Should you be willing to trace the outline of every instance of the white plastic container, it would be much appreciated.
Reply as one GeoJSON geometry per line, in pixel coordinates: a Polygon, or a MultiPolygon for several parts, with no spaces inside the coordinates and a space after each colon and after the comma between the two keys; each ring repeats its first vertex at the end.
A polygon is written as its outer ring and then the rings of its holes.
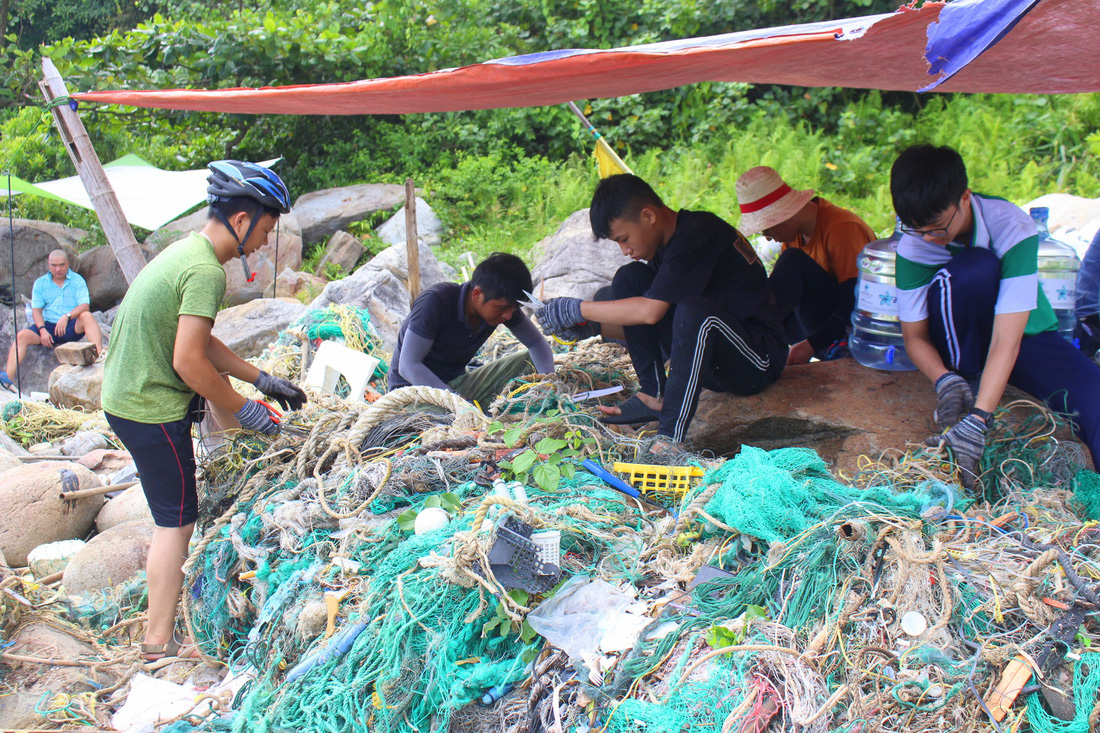
{"type": "Polygon", "coordinates": [[[1076,322],[1075,310],[1076,302],[1076,279],[1081,263],[1075,250],[1069,245],[1054,239],[1050,236],[1048,226],[1049,209],[1045,207],[1035,207],[1030,209],[1030,214],[1036,225],[1039,240],[1038,253],[1038,270],[1040,286],[1051,305],[1058,320],[1058,332],[1066,339],[1072,341],[1076,322]]]}
{"type": "Polygon", "coordinates": [[[554,530],[533,533],[530,538],[538,547],[538,553],[540,561],[544,563],[552,564],[560,568],[560,531],[554,530]]]}
{"type": "Polygon", "coordinates": [[[910,371],[916,368],[906,354],[898,311],[895,271],[897,247],[901,234],[900,223],[889,238],[877,240],[866,245],[857,261],[859,272],[857,287],[856,306],[852,315],[852,331],[849,341],[849,348],[856,361],[865,366],[886,371],[910,371]]]}

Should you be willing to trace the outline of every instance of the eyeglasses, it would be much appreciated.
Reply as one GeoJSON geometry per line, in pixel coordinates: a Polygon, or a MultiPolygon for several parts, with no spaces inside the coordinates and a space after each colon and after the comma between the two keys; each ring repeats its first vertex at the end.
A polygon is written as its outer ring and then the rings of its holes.
{"type": "Polygon", "coordinates": [[[953,220],[958,213],[961,207],[961,201],[955,205],[955,210],[945,226],[941,228],[923,229],[918,229],[909,227],[902,225],[900,229],[902,233],[920,238],[929,237],[935,239],[941,238],[947,236],[953,220]]]}

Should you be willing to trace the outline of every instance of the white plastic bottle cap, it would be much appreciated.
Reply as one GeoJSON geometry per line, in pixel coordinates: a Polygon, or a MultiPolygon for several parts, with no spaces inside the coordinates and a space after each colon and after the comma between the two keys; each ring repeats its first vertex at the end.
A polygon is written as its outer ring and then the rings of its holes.
{"type": "Polygon", "coordinates": [[[424,509],[417,514],[414,525],[414,531],[416,535],[423,535],[427,533],[441,528],[445,526],[449,523],[449,516],[445,510],[439,507],[430,507],[424,509]]]}
{"type": "Polygon", "coordinates": [[[902,616],[901,623],[902,630],[909,636],[916,637],[924,633],[927,628],[927,621],[921,613],[916,611],[909,611],[902,616]]]}

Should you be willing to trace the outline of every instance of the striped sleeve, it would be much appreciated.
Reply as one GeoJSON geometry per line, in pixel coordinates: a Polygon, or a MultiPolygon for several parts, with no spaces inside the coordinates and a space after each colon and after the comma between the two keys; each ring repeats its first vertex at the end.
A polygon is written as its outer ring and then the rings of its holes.
{"type": "Polygon", "coordinates": [[[1034,234],[1019,241],[1001,255],[1001,281],[995,309],[995,314],[1029,312],[1037,308],[1039,284],[1037,265],[1038,239],[1034,234]]]}
{"type": "Polygon", "coordinates": [[[927,293],[934,276],[940,266],[917,262],[904,256],[899,248],[895,268],[899,315],[900,320],[910,322],[926,320],[928,316],[927,303],[927,293]]]}

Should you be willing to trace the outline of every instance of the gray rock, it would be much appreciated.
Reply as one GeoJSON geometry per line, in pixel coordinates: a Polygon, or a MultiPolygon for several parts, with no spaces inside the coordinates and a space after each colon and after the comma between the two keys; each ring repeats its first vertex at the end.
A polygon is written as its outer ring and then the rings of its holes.
{"type": "MultiPolygon", "coordinates": [[[[329,283],[323,292],[310,306],[311,311],[335,303],[352,305],[369,310],[372,324],[387,348],[392,351],[402,322],[410,312],[406,245],[402,243],[388,248],[359,268],[347,278],[329,283]]],[[[420,242],[419,253],[422,290],[446,280],[439,262],[426,244],[420,242]]]]}
{"type": "Polygon", "coordinates": [[[297,271],[286,267],[278,276],[275,288],[276,297],[293,297],[307,304],[320,295],[328,283],[325,279],[309,273],[297,271]]]}
{"type": "Polygon", "coordinates": [[[59,449],[62,455],[74,457],[83,457],[93,451],[108,449],[108,443],[105,437],[100,433],[93,431],[81,431],[65,439],[61,444],[59,449]]]}
{"type": "Polygon", "coordinates": [[[357,263],[366,250],[359,240],[349,233],[344,231],[338,231],[330,239],[326,246],[325,254],[323,255],[316,268],[317,272],[324,273],[327,265],[332,264],[338,266],[344,274],[353,272],[357,263]]]}
{"type": "Polygon", "coordinates": [[[230,305],[237,305],[259,298],[272,296],[276,274],[287,268],[296,269],[301,266],[302,260],[303,242],[297,222],[292,213],[280,218],[279,232],[272,231],[268,238],[267,244],[248,256],[249,266],[255,276],[251,283],[246,280],[244,270],[238,257],[222,265],[227,276],[225,301],[230,305]]]}
{"type": "MultiPolygon", "coordinates": [[[[430,246],[437,246],[442,243],[442,238],[445,234],[445,228],[442,222],[428,204],[421,197],[416,197],[416,227],[418,240],[430,246]]],[[[406,243],[406,211],[403,205],[397,213],[378,228],[375,233],[387,244],[392,245],[406,243]]]]}
{"type": "MultiPolygon", "coordinates": [[[[128,284],[121,270],[112,248],[108,245],[102,245],[83,252],[78,256],[73,269],[86,279],[89,290],[92,311],[102,311],[110,309],[120,303],[128,288],[128,284]]],[[[143,251],[147,260],[152,258],[143,251]]]]}
{"type": "Polygon", "coordinates": [[[299,219],[303,239],[306,244],[313,244],[321,241],[353,222],[361,221],[380,211],[388,210],[402,203],[405,195],[403,186],[395,184],[361,184],[351,186],[320,190],[303,195],[295,201],[292,211],[299,219]]]}
{"type": "MultiPolygon", "coordinates": [[[[93,411],[101,409],[101,394],[104,371],[104,362],[98,362],[88,366],[60,365],[51,373],[48,384],[48,389],[51,401],[56,405],[63,408],[93,411]]],[[[86,451],[80,453],[64,453],[68,455],[83,455],[86,451]]],[[[107,447],[104,445],[87,449],[107,447]]]]}
{"type": "Polygon", "coordinates": [[[7,470],[22,465],[22,461],[4,447],[0,447],[0,474],[7,470]]]}
{"type": "MultiPolygon", "coordinates": [[[[24,395],[34,391],[48,391],[48,382],[50,375],[59,364],[52,350],[38,345],[28,347],[26,356],[20,366],[19,381],[24,395]]],[[[4,369],[10,348],[13,342],[12,313],[11,308],[0,308],[0,369],[4,369]]],[[[20,330],[26,325],[23,307],[18,307],[16,313],[20,330]]],[[[11,374],[12,381],[17,383],[16,374],[11,374]]]]}
{"type": "Polygon", "coordinates": [[[258,356],[269,344],[273,343],[280,332],[295,322],[307,311],[307,307],[297,300],[286,298],[263,298],[222,310],[217,315],[212,333],[243,359],[258,356]]]}
{"type": "Polygon", "coordinates": [[[587,209],[573,213],[561,226],[556,233],[538,243],[534,251],[543,255],[531,273],[535,289],[534,293],[544,300],[557,297],[591,298],[598,289],[609,284],[618,268],[631,262],[630,258],[622,255],[617,244],[610,240],[597,240],[592,233],[587,209]]]}
{"type": "Polygon", "coordinates": [[[29,298],[35,280],[48,272],[47,258],[50,252],[56,249],[65,249],[69,254],[71,263],[76,261],[76,249],[66,242],[73,240],[64,233],[65,228],[59,225],[43,226],[47,222],[36,222],[29,220],[14,220],[10,231],[7,225],[0,227],[0,252],[4,252],[6,256],[0,257],[0,283],[10,284],[12,280],[11,249],[12,234],[14,234],[15,284],[16,292],[29,298]]]}
{"type": "Polygon", "coordinates": [[[146,250],[152,253],[156,253],[162,250],[170,244],[186,236],[192,232],[202,230],[209,218],[209,208],[205,206],[197,211],[168,223],[151,233],[145,240],[143,245],[146,250]]]}

